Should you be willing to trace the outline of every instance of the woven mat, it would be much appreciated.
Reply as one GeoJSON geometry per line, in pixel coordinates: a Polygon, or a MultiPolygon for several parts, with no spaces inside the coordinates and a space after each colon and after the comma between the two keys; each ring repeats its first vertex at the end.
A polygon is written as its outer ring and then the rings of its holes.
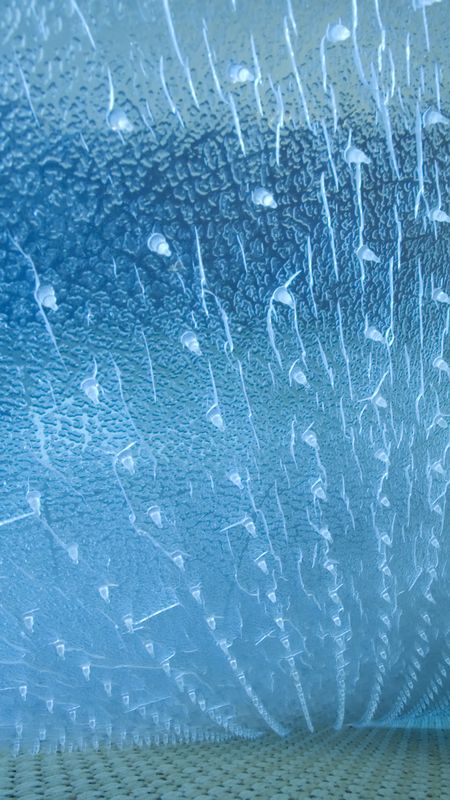
{"type": "Polygon", "coordinates": [[[373,798],[420,800],[444,800],[450,797],[450,732],[409,730],[349,729],[340,733],[328,732],[307,736],[293,736],[285,740],[268,737],[258,741],[231,741],[224,744],[199,744],[120,750],[115,749],[30,756],[22,755],[16,758],[4,754],[0,756],[0,799],[5,800],[123,800],[127,798],[158,800],[203,800],[210,798],[233,800],[300,800],[304,798],[331,800],[369,800],[373,798]]]}

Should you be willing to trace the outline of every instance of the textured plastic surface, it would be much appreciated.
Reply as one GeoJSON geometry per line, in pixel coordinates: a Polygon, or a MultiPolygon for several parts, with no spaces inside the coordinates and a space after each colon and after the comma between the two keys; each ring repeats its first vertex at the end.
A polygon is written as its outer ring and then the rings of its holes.
{"type": "Polygon", "coordinates": [[[397,3],[161,2],[4,1],[0,24],[1,183],[0,318],[0,726],[1,740],[16,752],[117,743],[213,740],[343,726],[350,722],[400,724],[447,718],[449,665],[448,610],[449,273],[448,3],[397,3]]]}

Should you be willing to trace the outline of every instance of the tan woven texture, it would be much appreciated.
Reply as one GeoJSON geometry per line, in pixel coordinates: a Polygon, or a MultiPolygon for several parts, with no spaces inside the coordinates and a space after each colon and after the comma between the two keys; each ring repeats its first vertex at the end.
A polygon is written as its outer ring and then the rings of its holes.
{"type": "Polygon", "coordinates": [[[450,797],[450,732],[389,729],[354,730],[338,733],[328,732],[307,736],[293,736],[286,740],[267,737],[257,742],[233,741],[223,744],[182,745],[141,749],[109,750],[12,757],[5,755],[0,757],[0,796],[2,800],[61,800],[123,800],[127,798],[159,800],[205,800],[211,798],[234,800],[296,800],[303,798],[330,800],[369,800],[373,798],[420,800],[445,800],[450,797]]]}

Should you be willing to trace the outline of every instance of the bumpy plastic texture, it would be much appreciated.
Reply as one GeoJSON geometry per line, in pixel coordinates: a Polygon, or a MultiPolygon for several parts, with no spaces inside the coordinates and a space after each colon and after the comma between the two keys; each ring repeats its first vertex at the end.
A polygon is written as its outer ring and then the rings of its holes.
{"type": "Polygon", "coordinates": [[[446,725],[450,671],[449,604],[449,316],[448,3],[222,1],[218,2],[60,0],[4,0],[0,22],[1,212],[0,287],[0,733],[14,753],[117,744],[217,741],[348,725],[446,725]]]}

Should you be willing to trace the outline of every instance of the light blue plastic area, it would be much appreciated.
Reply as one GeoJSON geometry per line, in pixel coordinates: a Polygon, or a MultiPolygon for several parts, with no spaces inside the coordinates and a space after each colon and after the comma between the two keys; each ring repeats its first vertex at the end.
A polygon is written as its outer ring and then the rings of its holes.
{"type": "Polygon", "coordinates": [[[448,2],[271,0],[3,0],[0,24],[0,740],[14,752],[243,737],[353,725],[448,726],[450,654],[449,394],[450,212],[448,2]]]}

